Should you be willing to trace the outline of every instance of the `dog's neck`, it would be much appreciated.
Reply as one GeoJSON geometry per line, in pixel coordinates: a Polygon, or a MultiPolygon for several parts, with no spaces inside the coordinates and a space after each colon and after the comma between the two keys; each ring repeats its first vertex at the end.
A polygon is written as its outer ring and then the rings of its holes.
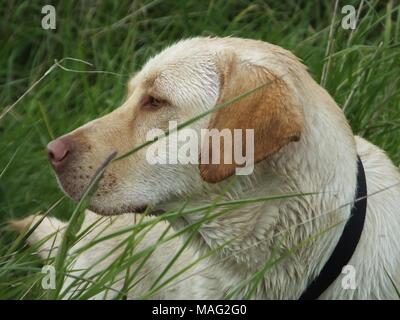
{"type": "MultiPolygon", "coordinates": [[[[199,256],[215,249],[216,253],[211,256],[210,273],[217,277],[229,274],[238,283],[250,277],[255,272],[260,271],[270,259],[282,259],[277,268],[272,268],[265,279],[265,297],[277,298],[282,297],[297,297],[304,289],[307,282],[318,274],[335,246],[344,226],[344,222],[349,216],[356,189],[356,149],[353,135],[342,113],[327,93],[317,85],[311,92],[316,92],[321,95],[318,100],[325,99],[326,105],[314,105],[311,97],[305,106],[310,109],[306,114],[304,131],[300,141],[290,143],[270,158],[256,165],[253,176],[238,178],[227,192],[221,196],[228,182],[203,187],[207,191],[196,196],[191,203],[193,207],[212,203],[213,199],[219,199],[219,202],[251,198],[293,194],[293,197],[251,203],[222,213],[226,208],[216,208],[210,213],[206,211],[188,214],[171,222],[174,228],[179,228],[205,220],[200,226],[193,242],[199,256]],[[207,220],[207,216],[221,213],[221,215],[207,220]],[[317,240],[310,244],[310,240],[320,233],[317,240]],[[273,285],[273,281],[282,281],[281,285],[273,285]],[[238,274],[244,275],[244,279],[236,279],[238,274]],[[298,196],[299,192],[307,195],[298,196]],[[333,225],[338,225],[330,230],[333,225]]],[[[249,288],[244,287],[241,292],[245,292],[249,288]]]]}

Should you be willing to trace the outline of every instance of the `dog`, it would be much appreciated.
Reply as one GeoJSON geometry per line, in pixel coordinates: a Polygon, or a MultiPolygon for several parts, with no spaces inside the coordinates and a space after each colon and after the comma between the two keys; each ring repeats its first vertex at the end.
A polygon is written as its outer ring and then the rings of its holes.
{"type": "MultiPolygon", "coordinates": [[[[143,221],[161,220],[141,239],[139,250],[154,245],[164,234],[171,235],[190,225],[199,225],[188,246],[183,246],[189,236],[182,235],[160,244],[143,264],[142,279],[128,294],[128,298],[143,297],[179,249],[186,248],[166,274],[172,275],[198,259],[189,276],[182,275],[172,284],[148,297],[158,299],[223,299],[229,297],[263,299],[298,299],[320,273],[339,241],[356,200],[358,155],[364,167],[368,193],[366,216],[361,236],[348,264],[354,269],[355,286],[350,288],[343,285],[344,274],[336,278],[318,299],[397,299],[395,283],[400,284],[400,216],[398,211],[400,195],[400,173],[382,150],[353,133],[342,111],[325,89],[314,81],[302,63],[290,52],[278,46],[261,41],[229,37],[225,38],[196,37],[177,42],[149,60],[128,83],[127,98],[119,108],[51,142],[48,146],[48,155],[62,190],[74,200],[79,201],[97,169],[108,156],[116,151],[119,158],[146,141],[146,133],[153,128],[167,130],[169,121],[183,122],[201,114],[205,115],[187,126],[199,133],[203,129],[254,129],[254,171],[249,175],[236,176],[239,163],[215,163],[151,165],[146,159],[146,148],[112,162],[106,169],[92,197],[82,229],[99,220],[99,215],[111,216],[106,228],[101,227],[81,240],[80,248],[97,237],[135,224],[135,217],[143,211],[178,210],[185,202],[185,210],[216,202],[292,194],[301,196],[279,197],[272,201],[250,202],[207,220],[207,213],[202,211],[179,215],[165,222],[156,212],[154,217],[144,217],[143,221]],[[290,250],[290,255],[274,264],[263,274],[255,286],[251,279],[264,268],[269,258],[283,256],[290,250]],[[203,259],[198,258],[216,251],[203,259]],[[225,104],[224,108],[212,109],[225,104]]],[[[86,269],[107,250],[116,246],[118,240],[130,238],[126,235],[97,244],[76,258],[75,269],[86,269]]],[[[66,223],[46,217],[29,238],[30,244],[59,231],[55,244],[57,248],[66,223]]],[[[20,231],[39,219],[32,216],[12,224],[20,231]]],[[[115,249],[114,253],[95,266],[95,270],[103,270],[122,249],[115,249]]],[[[199,145],[201,153],[221,151],[199,145]]],[[[43,253],[50,250],[49,241],[43,244],[43,253]]],[[[112,286],[117,291],[122,288],[121,280],[112,286]]],[[[110,298],[114,293],[109,296],[101,294],[93,298],[110,298]]],[[[223,208],[217,206],[213,212],[222,212],[223,208]]]]}

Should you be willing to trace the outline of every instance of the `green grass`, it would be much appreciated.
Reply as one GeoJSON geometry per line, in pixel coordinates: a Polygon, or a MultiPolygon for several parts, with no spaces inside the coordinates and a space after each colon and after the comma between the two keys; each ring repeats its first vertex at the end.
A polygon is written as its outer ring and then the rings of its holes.
{"type": "MultiPolygon", "coordinates": [[[[182,38],[199,35],[234,36],[261,39],[289,49],[302,59],[315,79],[321,82],[344,110],[354,131],[383,148],[396,164],[400,163],[399,147],[400,143],[400,7],[397,1],[364,1],[357,27],[354,31],[341,28],[341,1],[335,16],[333,1],[212,1],[141,0],[137,1],[61,1],[55,5],[57,10],[57,30],[42,30],[41,25],[41,1],[3,3],[0,7],[0,114],[19,99],[30,88],[36,84],[0,121],[0,224],[10,219],[48,210],[62,196],[46,159],[45,146],[53,138],[63,134],[94,118],[107,113],[119,105],[124,100],[126,80],[151,56],[167,45],[182,38]],[[54,64],[54,60],[61,61],[65,69],[55,66],[42,80],[37,82],[54,64]],[[65,56],[90,62],[93,66],[69,59],[62,60],[65,56]],[[70,72],[69,68],[86,72],[70,72]]],[[[41,263],[33,254],[37,248],[25,248],[13,233],[0,229],[0,298],[56,298],[60,296],[50,296],[39,289],[41,263]]],[[[101,284],[106,286],[117,273],[152,251],[150,247],[147,253],[136,253],[116,261],[115,265],[96,277],[97,286],[88,287],[80,298],[95,294],[101,284]]],[[[64,219],[69,218],[77,205],[65,199],[49,213],[64,219]]],[[[151,226],[143,226],[137,230],[136,239],[151,226]]],[[[120,245],[134,246],[135,239],[120,245]]],[[[358,7],[360,1],[345,1],[358,7]]],[[[63,269],[66,264],[58,261],[63,269]]]]}

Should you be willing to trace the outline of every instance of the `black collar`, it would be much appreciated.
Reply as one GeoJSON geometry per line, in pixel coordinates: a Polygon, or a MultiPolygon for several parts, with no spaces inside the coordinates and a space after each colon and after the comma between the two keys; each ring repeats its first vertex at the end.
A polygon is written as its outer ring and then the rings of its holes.
{"type": "Polygon", "coordinates": [[[299,299],[300,300],[315,300],[330,286],[341,273],[344,266],[347,265],[355,250],[359,241],[363,228],[366,214],[367,202],[367,188],[365,174],[361,159],[358,156],[358,162],[357,187],[354,206],[351,211],[350,217],[347,222],[340,238],[334,250],[318,276],[308,286],[299,299]]]}

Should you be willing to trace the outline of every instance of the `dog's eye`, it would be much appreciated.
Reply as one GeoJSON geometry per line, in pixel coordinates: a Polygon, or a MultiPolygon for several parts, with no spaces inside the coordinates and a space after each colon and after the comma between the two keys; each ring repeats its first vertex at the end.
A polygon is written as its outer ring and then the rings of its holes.
{"type": "Polygon", "coordinates": [[[153,96],[149,96],[147,101],[146,102],[146,106],[150,108],[155,108],[153,109],[159,108],[165,105],[165,101],[154,97],[153,96]]]}

